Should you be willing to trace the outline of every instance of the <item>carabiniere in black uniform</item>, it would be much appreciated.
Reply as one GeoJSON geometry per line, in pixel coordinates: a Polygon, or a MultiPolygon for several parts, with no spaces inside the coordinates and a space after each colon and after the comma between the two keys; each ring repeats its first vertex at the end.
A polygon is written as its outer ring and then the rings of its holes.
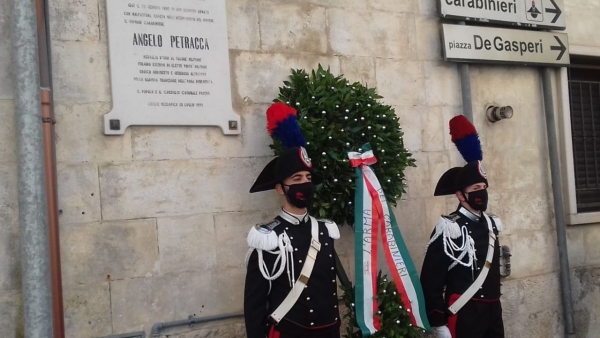
{"type": "Polygon", "coordinates": [[[421,281],[428,320],[437,338],[504,338],[504,331],[500,298],[501,294],[500,249],[498,236],[503,226],[498,217],[486,213],[488,201],[488,190],[489,186],[486,173],[481,162],[483,156],[479,139],[474,126],[465,116],[459,114],[450,120],[450,133],[453,141],[467,163],[462,167],[451,168],[442,175],[435,188],[434,196],[454,195],[458,199],[459,205],[455,212],[440,218],[431,236],[421,272],[421,281]]]}
{"type": "MultiPolygon", "coordinates": [[[[264,278],[259,268],[258,250],[254,250],[249,258],[246,278],[244,308],[246,327],[248,338],[265,338],[273,322],[268,317],[281,303],[291,291],[291,282],[298,279],[311,242],[311,227],[308,214],[299,217],[288,213],[282,210],[273,222],[258,226],[263,231],[271,231],[279,237],[285,233],[289,237],[293,253],[293,266],[294,274],[293,279],[288,278],[287,269],[277,278],[271,282],[264,278]]],[[[309,336],[316,331],[325,334],[323,331],[337,332],[340,324],[339,315],[334,248],[334,241],[329,232],[335,224],[325,220],[319,220],[319,240],[321,247],[316,259],[312,274],[300,297],[292,308],[277,326],[278,332],[309,336]]],[[[278,256],[263,250],[263,261],[271,272],[278,256]]],[[[339,232],[333,236],[339,237],[339,232]]],[[[292,267],[288,267],[291,273],[292,267]]]]}
{"type": "MultiPolygon", "coordinates": [[[[451,301],[463,293],[474,283],[485,263],[488,246],[488,228],[485,218],[474,214],[459,205],[456,211],[448,215],[444,215],[432,233],[432,240],[428,247],[421,274],[421,279],[429,322],[432,327],[447,325],[447,319],[453,317],[447,310],[451,301]],[[443,231],[443,227],[454,222],[461,229],[465,228],[466,232],[472,239],[474,243],[474,260],[472,266],[458,264],[445,253],[443,234],[438,235],[438,231],[443,231]]],[[[494,244],[494,257],[486,279],[478,291],[458,314],[462,322],[471,320],[471,324],[457,325],[456,330],[457,337],[469,337],[469,330],[476,331],[481,322],[493,322],[488,326],[502,331],[497,333],[489,332],[490,337],[501,337],[503,333],[502,316],[500,302],[501,291],[500,258],[500,250],[497,238],[494,244]]],[[[501,224],[498,218],[490,215],[494,233],[498,235],[501,224]]],[[[457,247],[461,246],[464,239],[462,232],[460,237],[451,239],[457,247]]],[[[460,260],[468,265],[468,253],[460,260]]],[[[457,252],[457,257],[462,252],[457,252]]]]}
{"type": "MultiPolygon", "coordinates": [[[[249,254],[247,258],[247,271],[244,296],[244,312],[246,328],[248,338],[286,338],[291,337],[314,338],[340,338],[340,319],[338,305],[334,240],[340,237],[339,229],[334,222],[322,219],[318,220],[306,213],[302,215],[293,215],[282,208],[278,216],[270,222],[252,227],[248,235],[249,254]],[[304,271],[304,267],[308,268],[314,263],[310,272],[304,271]]],[[[303,147],[287,148],[284,154],[274,159],[264,168],[251,189],[250,193],[270,190],[298,173],[313,173],[311,161],[303,147]]],[[[313,194],[313,182],[287,185],[286,199],[301,197],[313,194]]],[[[307,208],[294,206],[303,210],[307,208]]]]}

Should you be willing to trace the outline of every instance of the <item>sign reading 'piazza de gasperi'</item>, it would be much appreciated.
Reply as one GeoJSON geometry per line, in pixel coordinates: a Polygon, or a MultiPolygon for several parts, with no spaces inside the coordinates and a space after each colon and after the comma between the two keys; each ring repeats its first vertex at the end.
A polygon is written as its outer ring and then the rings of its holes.
{"type": "Polygon", "coordinates": [[[520,30],[443,24],[443,41],[446,60],[453,61],[499,63],[537,64],[551,66],[561,66],[568,65],[570,61],[568,50],[568,34],[551,32],[524,31],[520,30]]]}
{"type": "Polygon", "coordinates": [[[233,112],[231,96],[230,72],[225,1],[219,0],[107,0],[107,13],[112,96],[113,102],[112,110],[104,116],[104,134],[109,135],[122,135],[126,128],[133,125],[208,126],[218,126],[226,134],[240,134],[240,117],[233,112]]]}

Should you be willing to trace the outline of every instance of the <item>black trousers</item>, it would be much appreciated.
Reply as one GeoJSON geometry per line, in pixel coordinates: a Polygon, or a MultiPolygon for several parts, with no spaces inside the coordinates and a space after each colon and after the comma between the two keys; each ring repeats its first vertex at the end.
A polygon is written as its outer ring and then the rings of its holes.
{"type": "Polygon", "coordinates": [[[317,330],[310,330],[308,333],[307,330],[299,330],[293,333],[283,332],[279,332],[273,325],[269,331],[268,338],[340,338],[340,331],[339,326],[336,325],[335,327],[317,330]]]}
{"type": "Polygon", "coordinates": [[[457,314],[453,315],[448,318],[448,325],[452,334],[453,338],[505,338],[502,314],[502,309],[500,300],[493,301],[471,300],[462,307],[457,314]]]}

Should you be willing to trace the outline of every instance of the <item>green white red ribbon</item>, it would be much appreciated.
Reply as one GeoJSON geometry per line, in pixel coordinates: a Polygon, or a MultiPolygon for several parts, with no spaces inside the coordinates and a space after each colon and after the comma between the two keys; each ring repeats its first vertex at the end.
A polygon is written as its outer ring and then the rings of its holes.
{"type": "Polygon", "coordinates": [[[402,237],[395,218],[386,199],[385,195],[377,178],[370,166],[377,162],[371,149],[363,153],[353,152],[348,153],[351,165],[356,168],[357,177],[355,199],[355,251],[356,285],[355,305],[357,321],[361,330],[363,337],[368,337],[380,329],[379,317],[375,315],[378,310],[378,302],[374,297],[377,293],[377,280],[378,266],[377,261],[379,236],[381,235],[386,262],[393,280],[399,292],[406,309],[410,314],[413,325],[429,330],[429,324],[427,320],[422,289],[418,275],[402,237]]]}

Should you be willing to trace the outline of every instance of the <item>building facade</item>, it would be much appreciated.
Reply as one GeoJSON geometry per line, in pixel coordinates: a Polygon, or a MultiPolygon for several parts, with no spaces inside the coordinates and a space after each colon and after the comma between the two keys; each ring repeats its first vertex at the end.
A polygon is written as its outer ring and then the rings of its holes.
{"type": "MultiPolygon", "coordinates": [[[[462,112],[461,90],[457,64],[443,61],[439,17],[435,0],[226,0],[233,107],[241,117],[242,135],[225,137],[217,127],[129,127],[123,136],[104,136],[102,129],[103,115],[111,110],[111,99],[105,0],[58,0],[49,2],[53,92],[55,113],[63,288],[67,337],[84,338],[143,331],[148,335],[153,323],[242,311],[246,233],[250,226],[273,219],[278,207],[277,196],[266,193],[251,196],[247,192],[257,174],[272,155],[265,127],[265,111],[292,68],[315,69],[319,63],[348,78],[377,88],[386,103],[394,107],[405,132],[404,142],[415,158],[417,167],[407,170],[407,193],[394,211],[416,266],[421,266],[428,238],[439,216],[455,209],[455,198],[432,197],[435,184],[445,169],[463,163],[448,134],[448,119],[462,112]]],[[[512,275],[503,282],[503,303],[507,337],[564,337],[558,253],[540,72],[537,67],[470,65],[474,122],[481,136],[490,187],[490,211],[503,218],[502,244],[510,246],[512,254],[512,275]],[[491,103],[513,106],[514,117],[492,124],[485,117],[485,106],[491,103]]],[[[576,337],[594,337],[600,326],[597,309],[600,305],[600,189],[600,77],[594,65],[600,65],[600,2],[593,0],[564,0],[572,61],[577,67],[553,71],[555,109],[559,128],[561,164],[568,229],[568,248],[575,313],[576,337]]],[[[22,337],[22,314],[17,189],[17,164],[11,57],[10,8],[8,0],[0,0],[0,325],[3,338],[22,337]]],[[[242,319],[234,319],[170,331],[173,337],[244,337],[242,319]]],[[[351,228],[344,225],[337,251],[352,278],[353,236],[351,228]]]]}

